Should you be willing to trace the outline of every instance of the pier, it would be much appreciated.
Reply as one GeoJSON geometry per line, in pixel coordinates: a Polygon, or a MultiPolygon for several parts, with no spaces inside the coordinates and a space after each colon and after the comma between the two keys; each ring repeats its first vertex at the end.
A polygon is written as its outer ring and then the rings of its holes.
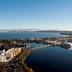
{"type": "Polygon", "coordinates": [[[38,50],[36,49],[47,48],[52,46],[48,44],[46,45],[41,46],[33,48],[31,49],[33,50],[38,50]]]}

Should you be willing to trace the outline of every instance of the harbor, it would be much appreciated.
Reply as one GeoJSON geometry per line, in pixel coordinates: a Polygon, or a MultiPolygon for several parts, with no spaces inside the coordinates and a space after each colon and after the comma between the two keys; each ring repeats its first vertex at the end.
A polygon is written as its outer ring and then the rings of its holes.
{"type": "Polygon", "coordinates": [[[72,0],[0,0],[0,72],[72,72],[72,0]]]}
{"type": "MultiPolygon", "coordinates": [[[[71,50],[72,44],[72,37],[70,36],[66,37],[59,37],[55,38],[57,37],[45,38],[35,38],[22,40],[18,39],[20,40],[16,39],[11,40],[3,39],[5,40],[0,40],[0,68],[2,68],[0,71],[9,70],[7,71],[12,70],[11,66],[16,67],[14,65],[16,64],[12,64],[16,62],[16,63],[19,62],[17,63],[22,65],[20,66],[25,66],[22,68],[26,68],[23,70],[29,71],[27,70],[32,70],[32,72],[33,72],[32,68],[28,67],[30,66],[27,67],[26,62],[27,59],[32,52],[37,50],[40,49],[45,49],[43,48],[47,49],[46,48],[54,47],[58,46],[56,47],[61,47],[68,50],[71,50]],[[32,47],[33,43],[38,44],[43,44],[36,47],[32,47]],[[10,69],[7,69],[8,66],[10,69]]],[[[18,70],[20,71],[22,70],[19,70],[19,66],[17,66],[18,70]]],[[[15,68],[14,70],[16,70],[15,68]]]]}
{"type": "Polygon", "coordinates": [[[11,60],[12,59],[21,52],[21,49],[29,49],[34,50],[42,48],[46,48],[56,46],[62,47],[66,49],[68,49],[72,47],[72,37],[70,36],[68,37],[64,37],[60,38],[62,37],[58,38],[53,38],[55,37],[51,38],[34,38],[30,40],[29,39],[25,40],[1,40],[0,43],[1,41],[0,48],[0,54],[1,52],[0,58],[0,62],[7,62],[11,60]],[[32,43],[40,44],[44,44],[43,45],[38,47],[32,48],[32,43]],[[11,48],[11,46],[12,46],[12,47],[11,48]],[[7,59],[7,60],[6,61],[6,59],[7,59]]]}

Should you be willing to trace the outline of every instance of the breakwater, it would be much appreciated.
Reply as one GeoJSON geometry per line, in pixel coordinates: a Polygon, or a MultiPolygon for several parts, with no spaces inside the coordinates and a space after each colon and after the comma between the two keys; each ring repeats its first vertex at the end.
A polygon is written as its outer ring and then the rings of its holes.
{"type": "Polygon", "coordinates": [[[32,51],[35,50],[43,48],[47,48],[51,46],[52,45],[46,44],[48,45],[45,45],[37,47],[31,49],[32,51]]]}

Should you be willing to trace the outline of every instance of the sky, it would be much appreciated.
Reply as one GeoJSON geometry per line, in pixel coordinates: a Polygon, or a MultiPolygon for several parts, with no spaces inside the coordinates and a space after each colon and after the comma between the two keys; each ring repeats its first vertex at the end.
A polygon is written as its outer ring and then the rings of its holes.
{"type": "Polygon", "coordinates": [[[0,0],[0,29],[42,29],[47,30],[45,29],[52,30],[72,30],[72,0],[0,0]]]}

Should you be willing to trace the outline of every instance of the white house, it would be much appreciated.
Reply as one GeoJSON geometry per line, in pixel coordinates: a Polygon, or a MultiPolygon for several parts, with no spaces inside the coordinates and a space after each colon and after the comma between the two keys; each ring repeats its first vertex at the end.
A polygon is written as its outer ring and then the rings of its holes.
{"type": "Polygon", "coordinates": [[[68,44],[72,47],[72,43],[70,42],[65,41],[65,42],[63,43],[68,44]]]}

